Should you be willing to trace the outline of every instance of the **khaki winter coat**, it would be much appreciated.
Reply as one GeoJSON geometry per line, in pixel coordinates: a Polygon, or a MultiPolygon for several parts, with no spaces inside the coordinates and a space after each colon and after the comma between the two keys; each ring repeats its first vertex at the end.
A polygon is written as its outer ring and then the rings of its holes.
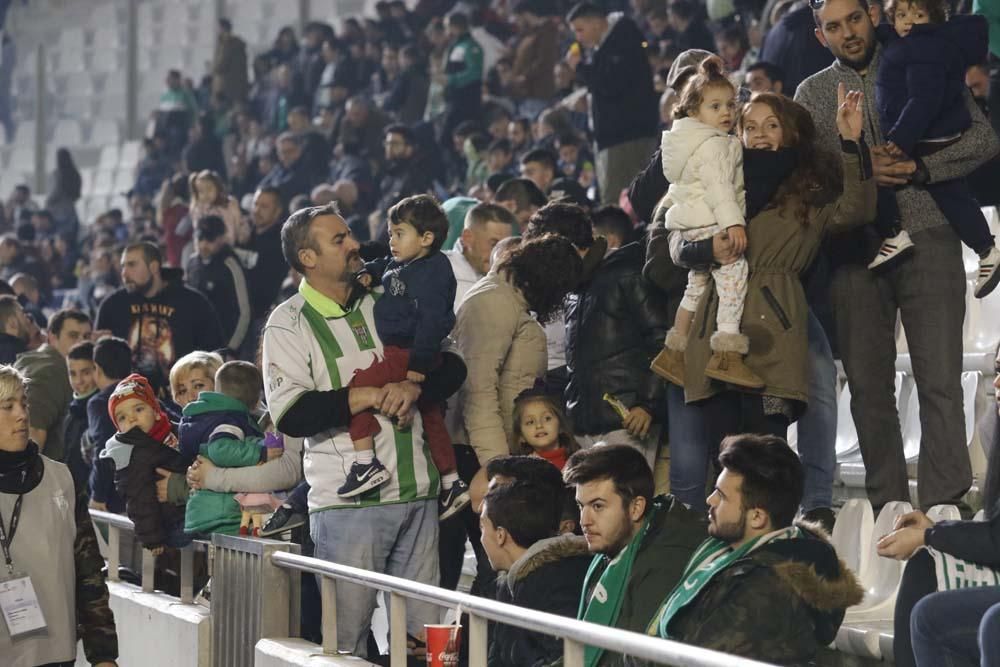
{"type": "Polygon", "coordinates": [[[512,426],[514,400],[519,393],[534,386],[536,379],[543,377],[547,367],[546,337],[543,329],[529,312],[527,302],[521,292],[509,282],[506,272],[491,271],[468,291],[458,313],[453,335],[466,364],[468,375],[459,397],[467,439],[461,439],[459,434],[452,434],[456,442],[466,442],[475,450],[480,463],[484,465],[490,459],[520,452],[511,451],[509,443],[512,426]]]}
{"type": "MultiPolygon", "coordinates": [[[[807,320],[808,308],[800,276],[812,263],[826,234],[840,232],[874,220],[876,209],[876,183],[871,176],[870,163],[853,153],[843,152],[844,186],[842,194],[832,203],[810,211],[808,224],[803,225],[795,214],[795,204],[779,208],[767,208],[755,217],[747,227],[748,239],[746,256],[750,271],[741,329],[751,342],[745,364],[766,382],[762,394],[800,402],[803,410],[808,400],[807,320]]],[[[708,398],[724,390],[723,384],[705,377],[704,373],[711,355],[710,338],[715,331],[718,298],[712,282],[700,302],[691,331],[685,356],[686,400],[690,403],[708,398]]]]}

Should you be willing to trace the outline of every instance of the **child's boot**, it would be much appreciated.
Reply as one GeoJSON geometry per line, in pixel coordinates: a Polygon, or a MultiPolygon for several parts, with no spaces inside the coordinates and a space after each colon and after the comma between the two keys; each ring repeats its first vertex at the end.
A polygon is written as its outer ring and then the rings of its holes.
{"type": "Polygon", "coordinates": [[[675,328],[671,328],[667,334],[663,350],[654,358],[650,367],[653,372],[665,380],[679,386],[684,387],[684,355],[687,344],[687,336],[678,332],[675,328]]]}
{"type": "Polygon", "coordinates": [[[764,381],[745,365],[744,358],[749,350],[749,340],[744,334],[717,332],[710,338],[710,345],[713,352],[705,372],[706,376],[713,379],[735,385],[755,389],[762,389],[765,385],[764,381]]]}
{"type": "Polygon", "coordinates": [[[871,270],[883,270],[887,269],[911,254],[914,249],[914,245],[907,231],[901,231],[893,237],[885,238],[875,258],[867,267],[871,270]]]}
{"type": "Polygon", "coordinates": [[[980,258],[979,269],[974,294],[975,298],[983,298],[991,293],[1000,281],[1000,251],[996,246],[992,246],[986,254],[980,258]]]}

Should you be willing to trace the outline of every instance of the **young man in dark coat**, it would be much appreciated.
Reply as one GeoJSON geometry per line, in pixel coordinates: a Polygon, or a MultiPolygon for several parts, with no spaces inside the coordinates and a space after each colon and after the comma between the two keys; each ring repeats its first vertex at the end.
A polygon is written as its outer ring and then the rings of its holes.
{"type": "MultiPolygon", "coordinates": [[[[570,617],[575,616],[584,579],[592,561],[585,538],[573,534],[557,536],[561,504],[550,489],[523,481],[507,485],[496,485],[484,498],[480,517],[481,541],[492,567],[500,573],[496,585],[496,599],[501,602],[570,617]]],[[[517,667],[548,664],[562,656],[562,646],[559,638],[539,634],[504,624],[496,624],[492,630],[487,667],[517,667]]]]}

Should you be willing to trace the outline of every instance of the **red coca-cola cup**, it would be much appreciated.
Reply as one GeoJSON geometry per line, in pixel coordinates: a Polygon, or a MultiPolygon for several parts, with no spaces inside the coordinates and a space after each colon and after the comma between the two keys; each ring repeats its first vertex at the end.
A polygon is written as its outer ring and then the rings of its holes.
{"type": "Polygon", "coordinates": [[[428,667],[453,667],[458,665],[462,625],[424,625],[426,634],[426,658],[428,667]]]}

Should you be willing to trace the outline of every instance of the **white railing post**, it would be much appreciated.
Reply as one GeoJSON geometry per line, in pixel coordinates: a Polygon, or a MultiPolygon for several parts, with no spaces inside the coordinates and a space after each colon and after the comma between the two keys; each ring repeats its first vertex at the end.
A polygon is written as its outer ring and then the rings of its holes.
{"type": "Polygon", "coordinates": [[[120,551],[120,538],[119,529],[115,526],[107,524],[108,534],[108,579],[115,582],[119,581],[120,551]]]}
{"type": "Polygon", "coordinates": [[[407,636],[406,599],[401,594],[391,593],[389,606],[390,618],[389,636],[390,642],[390,664],[394,667],[406,667],[407,661],[407,636]]]}
{"type": "Polygon", "coordinates": [[[488,654],[488,623],[486,619],[472,612],[469,612],[469,633],[468,631],[469,661],[469,665],[486,665],[488,654]]]}
{"type": "Polygon", "coordinates": [[[142,591],[149,593],[154,592],[155,588],[154,584],[155,576],[155,564],[156,558],[149,549],[142,548],[141,552],[142,556],[142,591]]]}
{"type": "Polygon", "coordinates": [[[338,651],[337,622],[336,580],[329,577],[321,577],[321,618],[323,654],[336,655],[338,651]]]}
{"type": "Polygon", "coordinates": [[[138,89],[139,85],[138,62],[138,0],[129,0],[127,4],[127,23],[125,73],[125,122],[124,135],[129,141],[138,138],[139,134],[138,89]]]}
{"type": "Polygon", "coordinates": [[[583,667],[584,663],[584,645],[569,639],[564,639],[563,667],[583,667]]]}

